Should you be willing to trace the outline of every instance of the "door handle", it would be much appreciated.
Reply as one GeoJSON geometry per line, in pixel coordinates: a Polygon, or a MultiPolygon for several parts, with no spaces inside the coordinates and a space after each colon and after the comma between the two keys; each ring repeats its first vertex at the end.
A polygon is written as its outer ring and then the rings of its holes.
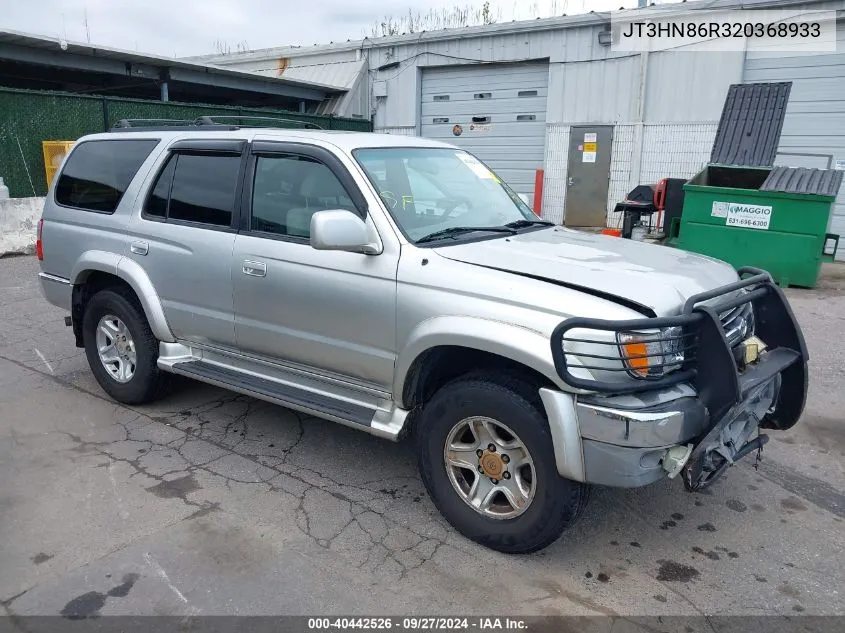
{"type": "Polygon", "coordinates": [[[266,277],[266,263],[254,261],[246,260],[243,263],[242,272],[247,275],[258,277],[266,277]]]}
{"type": "Polygon", "coordinates": [[[573,186],[574,182],[574,178],[573,177],[569,177],[568,180],[568,186],[573,186]]]}
{"type": "Polygon", "coordinates": [[[149,246],[147,242],[139,241],[135,241],[130,244],[130,249],[131,253],[141,255],[147,255],[149,250],[149,246]]]}

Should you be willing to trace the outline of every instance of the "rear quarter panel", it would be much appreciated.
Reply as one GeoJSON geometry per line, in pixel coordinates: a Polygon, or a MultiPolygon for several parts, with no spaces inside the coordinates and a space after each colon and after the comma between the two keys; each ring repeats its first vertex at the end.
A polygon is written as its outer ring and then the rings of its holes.
{"type": "MultiPolygon", "coordinates": [[[[84,254],[93,252],[103,254],[99,259],[106,261],[113,260],[107,254],[122,256],[127,252],[128,237],[126,231],[129,222],[131,210],[137,198],[142,192],[142,184],[162,154],[163,144],[159,143],[142,164],[120,201],[114,213],[101,213],[59,205],[55,199],[55,186],[63,171],[56,174],[46,196],[43,214],[42,241],[44,258],[41,264],[41,271],[68,279],[73,283],[84,277],[89,268],[84,260],[84,254]]],[[[63,169],[71,155],[62,164],[63,169]]],[[[79,143],[85,142],[85,137],[79,143]]]]}

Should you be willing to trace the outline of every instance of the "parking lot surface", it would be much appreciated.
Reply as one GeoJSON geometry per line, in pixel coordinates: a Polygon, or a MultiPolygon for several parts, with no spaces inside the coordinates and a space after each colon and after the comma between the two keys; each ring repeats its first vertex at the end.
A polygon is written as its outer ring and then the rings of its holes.
{"type": "Polygon", "coordinates": [[[151,406],[127,407],[109,400],[97,386],[59,311],[41,298],[34,257],[0,259],[0,602],[7,615],[210,614],[461,614],[615,615],[845,614],[845,415],[845,268],[829,267],[819,289],[787,291],[811,349],[810,398],[802,422],[790,432],[773,433],[757,471],[751,458],[734,467],[706,494],[688,494],[677,479],[634,490],[597,488],[581,521],[550,548],[529,556],[506,556],[468,542],[443,521],[429,500],[418,476],[411,442],[395,444],[220,389],[184,380],[170,397],[151,406]]]}

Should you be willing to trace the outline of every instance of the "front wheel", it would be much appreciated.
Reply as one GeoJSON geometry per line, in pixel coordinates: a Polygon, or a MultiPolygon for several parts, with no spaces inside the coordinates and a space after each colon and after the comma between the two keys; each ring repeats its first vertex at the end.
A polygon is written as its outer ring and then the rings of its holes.
{"type": "Polygon", "coordinates": [[[550,433],[536,390],[520,380],[468,375],[442,387],[426,405],[416,427],[419,464],[422,479],[437,508],[454,527],[467,537],[490,548],[507,553],[527,553],[541,549],[555,541],[580,515],[588,500],[588,486],[562,478],[557,471],[550,433]]]}

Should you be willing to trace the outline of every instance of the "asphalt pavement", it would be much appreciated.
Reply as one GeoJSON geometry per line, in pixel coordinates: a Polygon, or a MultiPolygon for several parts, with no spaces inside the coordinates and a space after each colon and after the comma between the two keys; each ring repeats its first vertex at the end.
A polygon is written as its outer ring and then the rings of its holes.
{"type": "Polygon", "coordinates": [[[411,442],[393,443],[236,394],[185,380],[169,398],[150,406],[128,407],[112,402],[97,386],[59,311],[41,298],[34,257],[0,259],[0,604],[7,615],[59,614],[71,617],[101,615],[321,614],[752,615],[845,614],[845,414],[845,266],[830,266],[817,290],[787,291],[808,341],[811,357],[811,395],[802,421],[790,432],[773,433],[757,470],[750,458],[736,466],[706,494],[688,494],[677,479],[634,490],[596,488],[581,522],[547,550],[528,556],[508,556],[474,545],[447,525],[430,502],[418,476],[411,442]]]}

